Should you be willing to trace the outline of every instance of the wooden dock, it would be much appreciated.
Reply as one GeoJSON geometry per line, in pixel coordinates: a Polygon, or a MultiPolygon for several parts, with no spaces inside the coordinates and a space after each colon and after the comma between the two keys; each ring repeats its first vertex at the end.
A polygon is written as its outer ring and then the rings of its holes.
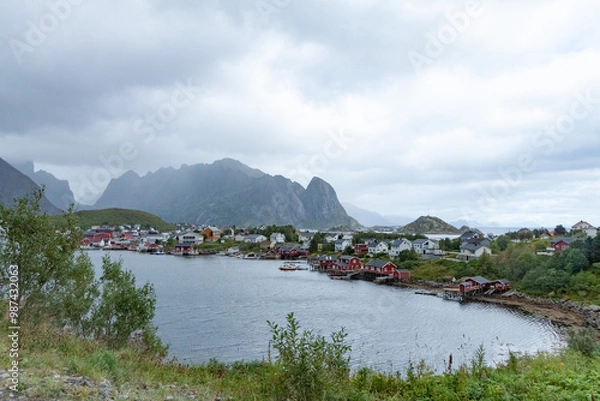
{"type": "Polygon", "coordinates": [[[463,301],[464,297],[459,288],[444,288],[443,291],[443,299],[447,300],[458,301],[463,301]]]}

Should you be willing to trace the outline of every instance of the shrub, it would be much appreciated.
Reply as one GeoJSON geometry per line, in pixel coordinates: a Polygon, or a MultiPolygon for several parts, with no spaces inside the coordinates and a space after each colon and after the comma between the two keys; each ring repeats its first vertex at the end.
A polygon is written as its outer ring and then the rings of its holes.
{"type": "Polygon", "coordinates": [[[588,327],[580,329],[578,332],[573,331],[569,332],[570,336],[568,340],[568,346],[569,348],[579,352],[588,357],[593,357],[599,351],[600,347],[598,343],[595,338],[595,329],[588,327]]]}
{"type": "Polygon", "coordinates": [[[272,345],[279,352],[275,363],[278,368],[276,387],[277,395],[297,400],[309,400],[322,399],[328,390],[338,385],[348,381],[350,360],[347,354],[352,348],[344,343],[347,335],[343,329],[331,334],[331,342],[309,330],[300,331],[300,325],[291,312],[287,317],[287,325],[283,327],[269,321],[268,322],[272,332],[272,345]]]}

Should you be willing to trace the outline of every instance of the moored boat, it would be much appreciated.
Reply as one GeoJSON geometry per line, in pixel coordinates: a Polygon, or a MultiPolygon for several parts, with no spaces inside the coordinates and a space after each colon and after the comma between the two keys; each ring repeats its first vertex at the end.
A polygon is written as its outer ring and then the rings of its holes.
{"type": "Polygon", "coordinates": [[[289,262],[284,262],[282,266],[279,267],[279,270],[284,271],[290,271],[301,270],[301,268],[296,264],[289,262]]]}

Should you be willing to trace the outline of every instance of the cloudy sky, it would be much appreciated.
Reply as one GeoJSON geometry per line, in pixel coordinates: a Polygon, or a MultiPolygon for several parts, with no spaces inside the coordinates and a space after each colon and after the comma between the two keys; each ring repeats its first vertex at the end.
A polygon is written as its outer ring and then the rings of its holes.
{"type": "Polygon", "coordinates": [[[311,176],[320,176],[334,186],[341,200],[379,213],[412,216],[431,214],[449,221],[463,219],[509,226],[571,224],[583,219],[600,226],[600,3],[596,0],[405,0],[203,0],[28,0],[3,0],[0,9],[0,157],[12,162],[34,160],[37,167],[69,181],[77,200],[92,203],[111,179],[130,169],[142,174],[162,167],[211,162],[229,156],[271,174],[282,174],[306,186],[311,176]]]}

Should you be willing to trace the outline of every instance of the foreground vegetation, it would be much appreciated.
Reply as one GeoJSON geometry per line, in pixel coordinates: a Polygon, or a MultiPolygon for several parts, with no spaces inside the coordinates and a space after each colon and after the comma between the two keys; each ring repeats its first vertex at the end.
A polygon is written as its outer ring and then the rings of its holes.
{"type": "MultiPolygon", "coordinates": [[[[59,400],[68,399],[207,400],[412,400],[592,400],[600,396],[600,360],[597,343],[583,332],[580,341],[557,355],[511,356],[505,364],[491,369],[483,364],[484,350],[479,350],[468,365],[452,366],[451,357],[445,372],[437,376],[423,364],[414,365],[406,372],[391,374],[365,369],[350,372],[343,330],[333,334],[330,340],[300,328],[292,314],[283,327],[271,322],[272,334],[273,360],[224,364],[214,361],[200,366],[186,366],[174,361],[164,363],[134,343],[115,349],[104,343],[80,338],[48,324],[22,330],[23,360],[18,394],[29,399],[59,400]]],[[[9,366],[10,362],[6,353],[1,353],[0,366],[9,366]]],[[[8,336],[0,336],[0,347],[9,349],[8,336]]],[[[4,328],[7,322],[0,322],[4,328]]]]}

